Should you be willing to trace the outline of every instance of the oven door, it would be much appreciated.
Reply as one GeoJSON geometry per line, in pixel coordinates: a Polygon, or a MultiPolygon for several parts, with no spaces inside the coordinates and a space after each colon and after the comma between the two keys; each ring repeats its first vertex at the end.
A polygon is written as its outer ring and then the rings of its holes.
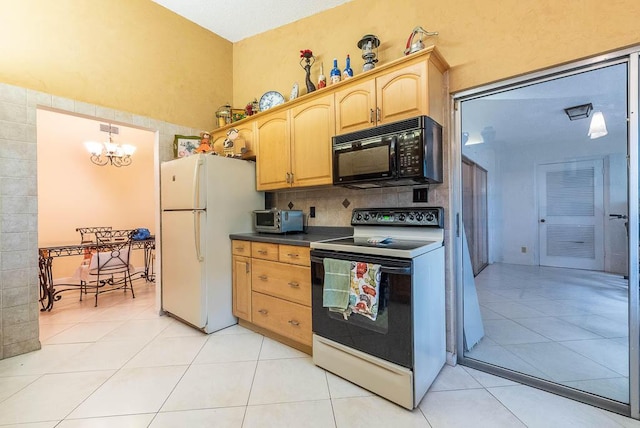
{"type": "Polygon", "coordinates": [[[333,184],[340,185],[396,178],[396,169],[395,136],[379,136],[357,141],[338,143],[333,143],[333,184]]]}
{"type": "Polygon", "coordinates": [[[381,257],[324,250],[311,250],[312,299],[312,329],[315,334],[346,346],[411,369],[413,364],[412,281],[412,260],[406,259],[381,257]],[[381,268],[380,290],[378,314],[375,321],[354,312],[346,320],[341,313],[333,312],[323,306],[323,295],[324,273],[323,258],[329,258],[379,264],[381,268]]]}

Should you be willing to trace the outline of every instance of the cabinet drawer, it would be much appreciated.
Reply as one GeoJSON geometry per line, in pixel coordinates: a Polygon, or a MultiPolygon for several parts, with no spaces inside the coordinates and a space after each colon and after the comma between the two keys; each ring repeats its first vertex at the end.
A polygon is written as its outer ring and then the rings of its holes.
{"type": "Polygon", "coordinates": [[[270,261],[254,259],[252,265],[252,290],[273,296],[285,299],[304,305],[311,306],[311,298],[310,269],[307,267],[291,265],[270,261]]]}
{"type": "Polygon", "coordinates": [[[252,294],[252,319],[254,324],[272,331],[306,345],[311,346],[312,341],[311,318],[311,308],[259,293],[254,291],[252,294]]]}
{"type": "Polygon", "coordinates": [[[279,247],[279,260],[282,262],[289,263],[306,266],[310,266],[310,248],[301,246],[281,245],[279,247]]]}
{"type": "Polygon", "coordinates": [[[252,242],[251,249],[251,254],[253,258],[256,258],[277,261],[279,256],[278,251],[278,244],[259,242],[252,242]]]}
{"type": "Polygon", "coordinates": [[[236,240],[232,240],[232,254],[234,255],[247,256],[251,256],[251,242],[247,241],[236,240]]]}

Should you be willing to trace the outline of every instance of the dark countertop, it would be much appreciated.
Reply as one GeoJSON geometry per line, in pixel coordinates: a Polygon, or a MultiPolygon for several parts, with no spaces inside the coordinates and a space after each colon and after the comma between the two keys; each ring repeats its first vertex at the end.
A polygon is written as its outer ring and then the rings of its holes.
{"type": "Polygon", "coordinates": [[[254,232],[252,233],[245,233],[229,234],[230,239],[261,242],[290,245],[304,246],[308,246],[313,242],[335,238],[351,236],[353,232],[353,228],[349,227],[323,227],[319,226],[313,227],[309,226],[305,232],[281,234],[261,233],[254,232]]]}

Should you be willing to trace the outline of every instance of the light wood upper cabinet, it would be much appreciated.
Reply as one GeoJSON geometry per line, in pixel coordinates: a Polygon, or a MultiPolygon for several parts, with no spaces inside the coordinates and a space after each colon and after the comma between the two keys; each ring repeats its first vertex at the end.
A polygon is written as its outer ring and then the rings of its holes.
{"type": "Polygon", "coordinates": [[[349,86],[341,90],[335,91],[336,117],[336,134],[343,134],[370,127],[375,125],[375,118],[374,116],[376,103],[375,90],[375,80],[371,79],[349,86]]]}
{"type": "Polygon", "coordinates": [[[332,183],[331,138],[335,132],[335,111],[333,93],[298,105],[291,109],[267,116],[257,121],[257,190],[269,190],[320,185],[332,183]]]}
{"type": "Polygon", "coordinates": [[[376,124],[380,125],[429,113],[426,62],[420,62],[393,70],[376,78],[376,124]]]}
{"type": "Polygon", "coordinates": [[[332,184],[332,138],[335,134],[335,111],[333,94],[329,94],[323,97],[301,104],[291,109],[290,113],[291,139],[291,159],[292,187],[299,187],[332,184]]]}
{"type": "Polygon", "coordinates": [[[288,114],[288,110],[281,110],[277,112],[263,117],[257,120],[256,134],[257,152],[257,164],[256,168],[257,190],[261,191],[266,190],[281,189],[290,187],[290,138],[288,114]]]}
{"type": "Polygon", "coordinates": [[[434,49],[428,55],[422,54],[400,62],[389,67],[371,74],[370,78],[347,83],[335,92],[336,112],[336,134],[338,135],[414,117],[420,115],[428,115],[442,125],[444,117],[444,72],[449,67],[434,49]]]}

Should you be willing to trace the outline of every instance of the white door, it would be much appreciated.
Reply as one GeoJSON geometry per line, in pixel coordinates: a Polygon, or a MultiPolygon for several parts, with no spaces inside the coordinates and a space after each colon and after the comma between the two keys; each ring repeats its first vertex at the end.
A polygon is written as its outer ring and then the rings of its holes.
{"type": "Polygon", "coordinates": [[[604,270],[603,211],[603,160],[591,160],[539,165],[538,172],[540,265],[595,270],[604,270]]]}
{"type": "Polygon", "coordinates": [[[162,210],[199,209],[206,209],[206,180],[203,179],[204,175],[204,155],[192,155],[187,157],[165,162],[161,164],[161,202],[162,210]]]}
{"type": "Polygon", "coordinates": [[[201,232],[206,219],[206,213],[202,211],[162,211],[162,309],[199,328],[203,328],[207,320],[207,313],[206,284],[204,278],[204,256],[205,246],[201,239],[201,232]]]}

